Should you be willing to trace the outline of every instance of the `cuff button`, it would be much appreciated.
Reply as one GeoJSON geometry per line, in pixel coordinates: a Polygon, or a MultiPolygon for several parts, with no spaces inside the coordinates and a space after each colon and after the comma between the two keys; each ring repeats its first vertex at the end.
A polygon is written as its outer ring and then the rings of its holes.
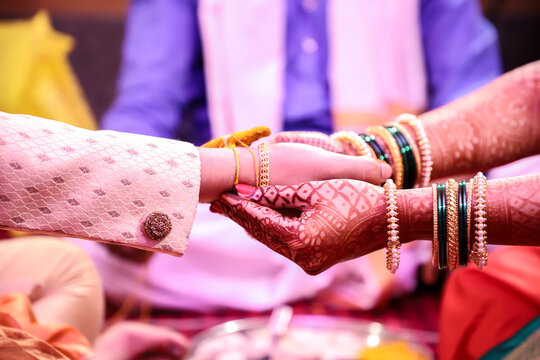
{"type": "Polygon", "coordinates": [[[168,215],[162,212],[151,212],[147,217],[143,224],[143,230],[145,234],[149,239],[157,241],[162,240],[169,235],[172,229],[172,224],[170,219],[168,215]]]}

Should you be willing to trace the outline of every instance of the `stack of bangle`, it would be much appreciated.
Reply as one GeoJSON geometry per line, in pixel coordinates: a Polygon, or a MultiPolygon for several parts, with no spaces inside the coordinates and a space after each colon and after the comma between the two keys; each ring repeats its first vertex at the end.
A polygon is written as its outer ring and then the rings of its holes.
{"type": "Polygon", "coordinates": [[[368,128],[364,134],[356,134],[350,131],[341,131],[333,134],[331,138],[345,143],[352,147],[358,155],[369,156],[386,162],[392,166],[393,170],[392,178],[397,188],[412,188],[419,185],[428,186],[430,180],[432,168],[431,149],[422,124],[414,115],[403,114],[393,123],[387,126],[373,126],[368,128]],[[408,131],[412,128],[414,136],[408,131]]]}
{"type": "Polygon", "coordinates": [[[428,186],[431,178],[431,173],[433,165],[431,150],[430,144],[427,137],[421,121],[417,119],[415,115],[407,114],[402,114],[397,118],[396,123],[401,124],[405,124],[412,128],[416,136],[421,166],[420,164],[419,169],[421,169],[420,174],[419,184],[422,188],[428,186]]]}
{"type": "Polygon", "coordinates": [[[396,121],[393,125],[402,135],[405,139],[407,143],[407,148],[411,165],[412,166],[411,171],[414,171],[416,173],[411,175],[412,179],[411,178],[412,183],[411,187],[414,187],[415,184],[419,184],[420,180],[421,168],[420,154],[415,142],[409,132],[402,125],[397,122],[396,121]]]}
{"type": "Polygon", "coordinates": [[[385,128],[395,139],[399,147],[403,163],[404,171],[404,177],[403,188],[408,189],[413,188],[416,182],[417,178],[417,167],[415,157],[415,152],[413,152],[413,146],[407,139],[404,135],[396,126],[392,125],[393,126],[386,126],[385,128]]]}
{"type": "Polygon", "coordinates": [[[240,158],[238,148],[239,146],[244,147],[249,151],[253,158],[254,168],[255,172],[256,186],[259,187],[261,179],[265,182],[263,184],[269,185],[269,168],[268,145],[264,144],[259,147],[259,156],[262,170],[264,170],[264,174],[259,174],[259,166],[257,161],[257,157],[254,152],[250,147],[252,143],[266,136],[270,135],[270,129],[264,126],[258,126],[248,130],[235,132],[231,134],[223,136],[213,139],[202,145],[202,147],[211,148],[230,148],[233,152],[236,163],[236,168],[233,183],[233,188],[238,184],[240,173],[240,158]]]}
{"type": "Polygon", "coordinates": [[[362,134],[358,135],[370,146],[375,154],[375,157],[380,160],[382,160],[389,164],[390,164],[390,162],[387,154],[382,147],[378,144],[373,135],[369,135],[362,134]]]}
{"type": "Polygon", "coordinates": [[[486,210],[487,192],[486,179],[482,173],[478,173],[468,184],[463,181],[458,183],[453,179],[449,179],[447,183],[433,184],[433,255],[432,259],[433,265],[441,269],[447,268],[451,270],[467,265],[470,257],[481,270],[487,264],[486,231],[486,210]],[[475,227],[475,242],[471,249],[470,242],[471,214],[474,201],[475,227]]]}
{"type": "Polygon", "coordinates": [[[385,128],[381,126],[373,126],[366,129],[366,135],[377,137],[381,138],[384,142],[390,153],[390,164],[393,168],[393,172],[392,177],[394,182],[398,189],[403,188],[404,182],[405,169],[403,164],[404,159],[401,152],[400,146],[397,141],[395,137],[385,128]]]}
{"type": "Polygon", "coordinates": [[[413,188],[420,179],[420,157],[418,149],[411,136],[404,127],[397,123],[389,126],[377,126],[371,127],[366,130],[366,135],[360,134],[366,143],[372,147],[378,158],[387,161],[393,166],[394,171],[393,178],[398,188],[413,188]],[[389,162],[388,157],[377,142],[375,136],[381,138],[390,152],[391,158],[389,162]]]}
{"type": "Polygon", "coordinates": [[[371,148],[378,159],[383,160],[393,166],[393,180],[398,188],[412,188],[416,185],[427,186],[431,175],[432,164],[431,157],[431,151],[421,122],[412,115],[405,114],[397,118],[397,121],[387,126],[376,126],[370,127],[366,130],[366,134],[360,134],[360,136],[371,148]],[[381,139],[391,155],[386,154],[383,146],[377,142],[377,139],[381,139]],[[405,125],[414,130],[415,138],[411,134],[405,125]]]}

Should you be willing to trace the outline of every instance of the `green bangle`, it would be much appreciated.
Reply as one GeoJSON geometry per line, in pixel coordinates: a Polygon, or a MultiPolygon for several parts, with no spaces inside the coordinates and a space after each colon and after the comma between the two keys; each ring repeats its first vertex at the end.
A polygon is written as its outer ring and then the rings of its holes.
{"type": "Polygon", "coordinates": [[[438,200],[437,204],[438,208],[438,225],[439,261],[439,269],[445,269],[447,266],[447,231],[446,208],[446,193],[445,189],[446,187],[444,183],[437,185],[437,190],[438,200]]]}

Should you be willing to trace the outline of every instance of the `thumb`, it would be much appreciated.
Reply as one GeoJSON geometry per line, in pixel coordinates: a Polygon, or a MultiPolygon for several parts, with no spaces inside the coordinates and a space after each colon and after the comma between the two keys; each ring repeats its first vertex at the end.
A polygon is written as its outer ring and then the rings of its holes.
{"type": "Polygon", "coordinates": [[[363,156],[357,156],[353,157],[349,157],[352,165],[343,169],[343,173],[339,175],[344,178],[358,180],[368,182],[372,184],[379,184],[383,183],[392,176],[392,167],[383,161],[363,156]]]}

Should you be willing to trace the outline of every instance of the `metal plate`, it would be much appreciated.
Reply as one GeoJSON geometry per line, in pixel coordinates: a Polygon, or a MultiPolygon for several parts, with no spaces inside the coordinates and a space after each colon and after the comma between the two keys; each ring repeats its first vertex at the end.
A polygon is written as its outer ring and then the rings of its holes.
{"type": "MultiPolygon", "coordinates": [[[[304,332],[318,335],[335,332],[337,337],[349,338],[345,341],[356,341],[360,347],[372,347],[380,344],[398,341],[406,342],[415,350],[422,354],[425,359],[434,359],[433,353],[427,345],[438,343],[438,333],[400,328],[396,329],[385,326],[380,323],[328,316],[306,315],[295,315],[292,319],[287,336],[295,332],[304,332]]],[[[199,334],[193,338],[192,346],[186,358],[195,360],[200,358],[200,352],[213,345],[216,349],[222,346],[236,346],[241,347],[252,346],[257,347],[245,359],[257,359],[266,353],[271,341],[271,336],[267,329],[268,317],[257,317],[231,321],[218,325],[199,334]]],[[[328,356],[328,354],[319,356],[313,355],[301,357],[308,359],[352,359],[356,357],[339,357],[339,346],[343,347],[343,341],[334,341],[336,349],[328,349],[329,353],[336,354],[336,357],[328,356]]],[[[309,353],[309,349],[301,348],[305,356],[309,353]]],[[[312,348],[317,342],[315,338],[311,340],[312,348]]],[[[213,359],[213,357],[204,357],[204,359],[213,359]]]]}

